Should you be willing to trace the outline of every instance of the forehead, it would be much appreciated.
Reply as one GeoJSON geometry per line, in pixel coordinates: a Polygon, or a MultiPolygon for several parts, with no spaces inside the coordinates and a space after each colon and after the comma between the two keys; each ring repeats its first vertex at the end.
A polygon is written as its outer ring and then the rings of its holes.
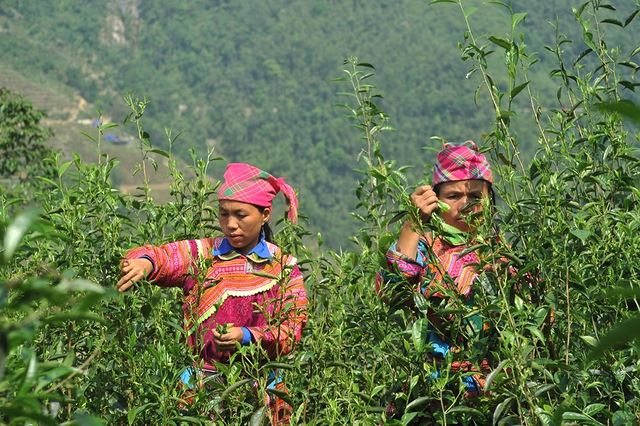
{"type": "Polygon", "coordinates": [[[442,183],[440,189],[440,193],[445,192],[449,193],[453,192],[470,193],[480,192],[488,195],[488,191],[486,183],[484,180],[474,180],[466,180],[442,183]]]}
{"type": "Polygon", "coordinates": [[[219,209],[229,211],[239,211],[241,210],[251,212],[258,211],[257,207],[251,204],[238,201],[226,200],[219,200],[219,209]]]}

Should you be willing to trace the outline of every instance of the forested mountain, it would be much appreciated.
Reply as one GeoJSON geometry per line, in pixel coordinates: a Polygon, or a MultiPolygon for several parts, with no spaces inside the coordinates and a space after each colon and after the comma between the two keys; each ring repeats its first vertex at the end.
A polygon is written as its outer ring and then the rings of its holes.
{"type": "Polygon", "coordinates": [[[155,0],[0,0],[0,424],[273,424],[271,401],[286,401],[292,425],[485,425],[637,424],[640,417],[640,262],[640,141],[638,93],[640,0],[523,1],[477,0],[155,0]],[[276,244],[297,258],[306,293],[287,291],[298,279],[297,268],[274,275],[247,269],[247,276],[270,279],[250,315],[267,319],[266,339],[253,339],[210,366],[204,354],[236,335],[240,325],[216,316],[224,308],[207,297],[219,291],[209,273],[223,265],[195,254],[218,225],[212,193],[228,161],[249,162],[285,178],[300,191],[301,209],[311,224],[277,224],[276,244]],[[445,226],[442,213],[423,223],[407,192],[429,177],[434,152],[444,140],[460,142],[471,138],[487,151],[496,180],[497,206],[485,196],[470,216],[472,233],[445,226]],[[191,247],[147,275],[148,263],[130,252],[135,269],[122,260],[127,248],[187,239],[191,247]],[[389,251],[403,224],[411,224],[423,265],[409,261],[404,243],[389,251]],[[338,103],[362,104],[355,120],[338,103]],[[179,136],[169,156],[166,129],[179,136]],[[315,247],[315,232],[322,232],[325,247],[315,247]],[[117,293],[145,276],[130,292],[117,293]],[[202,161],[220,154],[225,161],[202,161]],[[195,321],[202,333],[189,333],[195,321]],[[217,339],[207,323],[223,334],[217,339]]]}
{"type": "MultiPolygon", "coordinates": [[[[475,106],[474,93],[480,82],[477,75],[466,77],[470,66],[461,60],[458,44],[466,41],[463,15],[455,5],[413,0],[312,0],[227,1],[223,0],[110,0],[88,1],[54,0],[45,2],[2,0],[0,7],[0,61],[27,76],[63,82],[118,123],[129,113],[122,97],[129,90],[152,99],[144,118],[154,146],[166,147],[165,126],[175,133],[184,130],[176,146],[176,154],[188,159],[190,147],[203,157],[209,145],[228,161],[249,162],[278,176],[285,176],[300,192],[302,211],[310,217],[311,230],[323,233],[326,244],[334,248],[347,244],[346,236],[354,233],[355,224],[348,214],[355,204],[357,156],[363,145],[336,103],[346,101],[335,93],[349,90],[347,83],[329,83],[330,79],[343,76],[343,60],[352,55],[375,66],[377,75],[370,80],[384,97],[378,105],[389,114],[396,131],[385,134],[383,153],[387,158],[396,159],[400,165],[416,165],[408,183],[415,184],[423,177],[424,166],[434,160],[424,146],[438,147],[440,143],[429,138],[437,135],[454,142],[472,139],[480,143],[495,114],[481,93],[475,106]]],[[[577,40],[561,46],[570,61],[586,49],[579,37],[582,30],[573,20],[572,6],[578,1],[530,0],[513,2],[514,10],[525,13],[526,42],[539,60],[530,73],[531,87],[543,107],[554,102],[558,82],[548,76],[557,65],[545,46],[554,46],[557,38],[577,40]],[[559,18],[558,31],[553,26],[559,18]]],[[[508,9],[474,0],[467,3],[478,8],[471,21],[477,34],[507,36],[508,9]]],[[[531,156],[537,147],[529,105],[522,103],[516,128],[525,158],[531,156]]],[[[610,2],[615,8],[632,10],[632,0],[610,2]]],[[[222,161],[211,169],[215,179],[221,177],[222,161]]],[[[638,31],[628,30],[619,36],[623,42],[638,31]]],[[[500,62],[503,54],[497,51],[493,59],[500,62]]],[[[616,32],[617,25],[610,25],[606,31],[616,32]]]]}

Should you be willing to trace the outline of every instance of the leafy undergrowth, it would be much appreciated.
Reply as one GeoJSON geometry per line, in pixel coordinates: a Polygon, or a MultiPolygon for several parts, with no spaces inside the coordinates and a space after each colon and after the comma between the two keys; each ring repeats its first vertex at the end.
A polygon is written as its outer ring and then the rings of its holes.
{"type": "MultiPolygon", "coordinates": [[[[511,11],[511,37],[476,38],[469,23],[474,12],[458,3],[469,28],[460,51],[478,80],[477,102],[495,110],[495,120],[483,143],[494,167],[500,199],[497,215],[483,218],[487,234],[498,224],[502,239],[483,238],[473,247],[489,265],[501,258],[504,269],[488,270],[473,307],[458,303],[454,293],[439,313],[454,316],[453,328],[464,334],[467,319],[479,313],[490,325],[489,332],[471,343],[468,351],[451,356],[477,363],[488,358],[492,371],[487,377],[487,393],[473,400],[464,399],[460,373],[428,360],[426,307],[428,303],[403,282],[382,297],[375,291],[375,280],[401,217],[414,214],[408,202],[409,184],[395,162],[384,158],[380,135],[392,129],[387,115],[378,106],[372,66],[349,57],[345,76],[335,84],[352,86],[343,105],[353,125],[362,131],[361,180],[356,190],[360,233],[350,239],[358,248],[337,253],[319,250],[311,254],[300,241],[309,237],[304,227],[278,221],[277,242],[300,259],[310,301],[308,324],[298,349],[274,363],[261,364],[257,347],[244,347],[228,366],[218,366],[226,381],[210,380],[190,394],[190,404],[177,379],[186,367],[197,362],[184,343],[180,293],[142,283],[133,291],[118,295],[113,288],[122,254],[131,247],[218,234],[215,205],[216,183],[207,178],[207,169],[216,159],[211,151],[202,159],[194,153],[189,178],[176,166],[171,153],[152,148],[142,124],[146,101],[126,96],[132,112],[127,121],[139,135],[141,194],[123,194],[112,187],[110,176],[118,167],[118,160],[103,154],[97,163],[87,163],[78,155],[66,163],[58,155],[49,160],[56,177],[39,179],[41,189],[31,197],[41,208],[20,213],[21,202],[5,189],[0,200],[2,259],[0,304],[0,424],[265,424],[265,396],[281,396],[293,406],[292,424],[330,425],[425,424],[559,425],[564,424],[634,424],[639,416],[638,313],[639,234],[637,137],[631,134],[625,120],[638,118],[638,109],[623,100],[618,88],[630,86],[638,66],[615,50],[607,50],[602,38],[602,25],[630,25],[636,14],[618,20],[597,18],[603,6],[594,1],[574,11],[584,30],[585,53],[578,58],[563,58],[561,33],[548,49],[557,53],[558,65],[550,73],[559,83],[557,109],[544,110],[527,82],[526,71],[537,63],[517,31],[525,16],[511,11]],[[510,134],[510,122],[519,118],[510,106],[515,96],[529,96],[533,119],[539,127],[540,150],[529,166],[519,162],[517,135],[510,134]],[[158,205],[149,192],[147,173],[157,167],[171,178],[172,201],[158,205]],[[282,371],[289,395],[269,389],[268,372],[275,367],[282,371]],[[486,55],[504,54],[505,75],[491,75],[486,65],[486,55]],[[167,159],[163,166],[152,160],[151,154],[167,159]]],[[[167,132],[171,148],[176,138],[167,132]]],[[[443,231],[435,222],[432,232],[443,231]]]]}

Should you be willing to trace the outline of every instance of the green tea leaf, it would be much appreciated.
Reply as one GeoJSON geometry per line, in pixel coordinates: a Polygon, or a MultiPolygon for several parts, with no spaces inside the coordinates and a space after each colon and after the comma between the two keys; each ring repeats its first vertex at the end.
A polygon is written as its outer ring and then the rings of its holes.
{"type": "Polygon", "coordinates": [[[5,231],[3,244],[4,252],[2,253],[4,262],[8,262],[13,256],[16,249],[29,229],[36,220],[38,215],[36,211],[32,210],[17,216],[9,225],[6,231],[5,231]]]}
{"type": "Polygon", "coordinates": [[[269,278],[274,280],[278,280],[280,277],[264,272],[260,271],[253,271],[252,274],[258,276],[265,278],[269,278]]]}
{"type": "MultiPolygon", "coordinates": [[[[493,423],[494,425],[498,423],[503,412],[509,408],[514,399],[514,397],[509,397],[497,405],[494,411],[493,416],[493,423]]],[[[489,385],[487,385],[484,390],[486,391],[488,386],[489,385]]]]}
{"type": "MultiPolygon", "coordinates": [[[[485,87],[485,86],[481,84],[479,85],[478,85],[474,93],[474,99],[475,105],[478,105],[478,101],[480,93],[483,87],[485,87]]],[[[474,71],[475,73],[475,70],[474,71]]]]}
{"type": "Polygon", "coordinates": [[[85,132],[81,131],[79,133],[88,138],[97,144],[97,139],[91,135],[85,132]]]}
{"type": "Polygon", "coordinates": [[[601,23],[606,23],[615,25],[620,27],[623,28],[624,26],[620,21],[615,19],[609,18],[605,19],[599,22],[601,23]]]}
{"type": "Polygon", "coordinates": [[[267,370],[280,369],[287,370],[291,371],[294,370],[294,366],[286,363],[278,362],[271,362],[264,364],[261,368],[267,370]]]}
{"type": "Polygon", "coordinates": [[[520,22],[526,19],[527,13],[514,13],[512,17],[512,28],[515,28],[519,22],[520,22]]]}
{"type": "Polygon", "coordinates": [[[596,347],[598,342],[594,337],[583,335],[585,336],[580,336],[581,341],[582,340],[588,345],[592,347],[596,347]]]}
{"type": "Polygon", "coordinates": [[[437,201],[439,211],[444,212],[449,212],[450,210],[450,206],[446,203],[440,200],[437,201]]]}
{"type": "Polygon", "coordinates": [[[100,127],[100,130],[103,131],[112,128],[120,126],[116,123],[112,123],[114,122],[110,123],[107,123],[100,127]]]}
{"type": "Polygon", "coordinates": [[[283,391],[271,388],[267,388],[267,393],[280,399],[281,399],[291,405],[294,405],[294,402],[291,397],[288,393],[283,391]]]}
{"type": "Polygon", "coordinates": [[[169,154],[166,152],[160,149],[152,149],[148,151],[148,152],[157,154],[163,156],[167,158],[170,158],[169,154]]]}
{"type": "Polygon", "coordinates": [[[591,404],[584,408],[583,411],[584,414],[589,416],[593,416],[601,411],[606,407],[605,404],[599,403],[594,403],[596,404],[591,404]]]}
{"type": "Polygon", "coordinates": [[[449,411],[449,412],[458,413],[462,413],[471,414],[477,419],[486,419],[485,415],[482,412],[477,409],[471,407],[461,406],[453,406],[449,411]]]}
{"type": "Polygon", "coordinates": [[[60,176],[60,177],[64,174],[71,164],[73,164],[73,161],[69,161],[69,162],[64,163],[59,167],[58,172],[58,176],[60,176]]]}
{"type": "Polygon", "coordinates": [[[598,426],[602,425],[602,424],[589,416],[581,413],[573,412],[564,412],[562,415],[562,420],[573,421],[579,421],[584,422],[583,424],[595,425],[598,426]]]}
{"type": "Polygon", "coordinates": [[[484,391],[487,391],[495,378],[497,374],[499,374],[507,363],[510,361],[508,360],[503,360],[498,364],[494,370],[493,370],[487,375],[485,384],[484,391]]]}
{"type": "Polygon", "coordinates": [[[512,89],[512,90],[510,93],[510,99],[514,99],[517,95],[529,85],[530,81],[528,81],[524,83],[512,89]]]}
{"type": "Polygon", "coordinates": [[[589,54],[593,52],[593,49],[589,48],[580,53],[574,61],[574,65],[579,63],[579,61],[589,54]]]}
{"type": "Polygon", "coordinates": [[[50,179],[40,176],[35,177],[40,181],[45,182],[54,187],[58,187],[58,184],[50,179]]]}
{"type": "Polygon", "coordinates": [[[486,3],[490,4],[494,4],[499,5],[508,9],[511,10],[511,7],[507,4],[504,2],[495,0],[493,1],[489,1],[486,3]]]}
{"type": "Polygon", "coordinates": [[[424,295],[420,292],[414,292],[413,295],[414,302],[417,309],[425,315],[428,311],[430,307],[428,302],[424,295]]]}
{"type": "Polygon", "coordinates": [[[409,412],[412,410],[432,401],[437,400],[437,398],[430,396],[425,396],[414,399],[406,406],[406,411],[409,412]]]}
{"type": "Polygon", "coordinates": [[[618,112],[623,115],[632,119],[637,122],[640,122],[640,107],[635,104],[631,101],[619,101],[621,102],[603,103],[596,103],[595,106],[601,109],[605,110],[618,112]]]}
{"type": "Polygon", "coordinates": [[[258,426],[262,425],[264,420],[266,416],[267,408],[266,406],[263,406],[259,408],[252,414],[250,421],[250,425],[253,426],[258,426]]]}
{"type": "Polygon", "coordinates": [[[226,388],[224,392],[221,395],[221,399],[225,401],[226,397],[236,390],[252,382],[254,380],[250,379],[243,379],[233,383],[233,384],[226,388]]]}
{"type": "Polygon", "coordinates": [[[488,39],[495,44],[503,48],[508,51],[510,50],[512,45],[511,41],[503,37],[499,36],[489,36],[488,39]]]}
{"type": "Polygon", "coordinates": [[[429,332],[429,321],[425,318],[420,318],[413,324],[412,329],[412,336],[413,344],[415,348],[418,353],[422,353],[426,344],[428,338],[429,332]]]}
{"type": "Polygon", "coordinates": [[[465,7],[463,13],[465,17],[465,18],[469,18],[472,15],[477,11],[477,8],[475,7],[465,7]]]}
{"type": "Polygon", "coordinates": [[[592,361],[602,356],[606,351],[611,349],[616,346],[628,343],[635,339],[640,338],[640,315],[636,315],[636,316],[615,326],[604,336],[593,350],[587,354],[587,362],[592,361]]]}
{"type": "Polygon", "coordinates": [[[28,392],[34,385],[34,380],[37,370],[37,366],[36,357],[34,353],[29,353],[28,356],[27,366],[26,370],[22,374],[22,380],[20,386],[18,390],[17,395],[19,397],[25,396],[28,392]]]}
{"type": "Polygon", "coordinates": [[[570,231],[570,233],[580,239],[580,241],[584,244],[586,240],[591,234],[591,232],[587,230],[586,230],[575,229],[570,231]]]}

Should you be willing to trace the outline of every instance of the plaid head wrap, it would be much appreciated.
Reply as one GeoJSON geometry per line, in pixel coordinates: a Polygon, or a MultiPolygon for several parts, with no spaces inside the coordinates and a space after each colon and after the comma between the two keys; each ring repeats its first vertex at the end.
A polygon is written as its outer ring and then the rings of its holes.
{"type": "Polygon", "coordinates": [[[292,187],[285,182],[284,178],[276,178],[268,173],[250,165],[242,163],[230,163],[227,168],[224,174],[224,181],[220,187],[218,196],[218,200],[225,200],[238,201],[247,203],[262,207],[272,207],[272,201],[278,192],[282,192],[288,202],[288,219],[295,223],[297,219],[298,200],[292,187]]]}
{"type": "Polygon", "coordinates": [[[459,145],[454,145],[449,143],[445,143],[442,150],[438,153],[434,171],[433,186],[445,182],[465,180],[484,180],[490,183],[493,183],[490,165],[485,156],[479,152],[477,145],[472,141],[469,140],[459,145]]]}

